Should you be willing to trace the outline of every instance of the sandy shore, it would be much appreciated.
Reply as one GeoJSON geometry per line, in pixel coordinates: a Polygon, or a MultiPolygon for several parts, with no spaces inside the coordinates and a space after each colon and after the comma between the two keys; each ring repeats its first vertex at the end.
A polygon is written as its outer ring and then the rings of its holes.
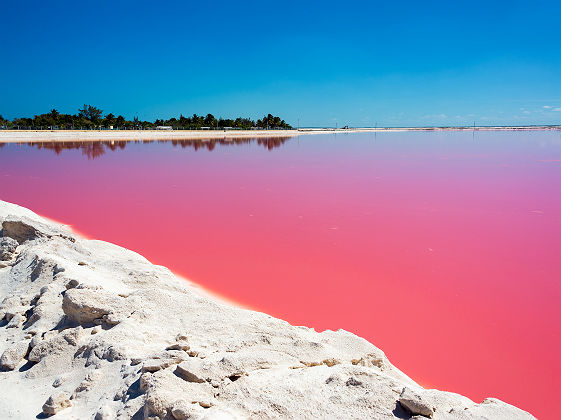
{"type": "Polygon", "coordinates": [[[298,130],[257,130],[253,131],[245,130],[227,131],[211,130],[51,130],[6,130],[0,132],[0,142],[8,143],[13,142],[18,143],[25,142],[48,141],[100,141],[171,140],[205,140],[231,138],[245,138],[250,137],[255,138],[292,137],[301,134],[298,130]]]}
{"type": "Polygon", "coordinates": [[[511,127],[414,127],[392,128],[356,128],[346,129],[310,128],[287,130],[51,130],[0,130],[0,143],[17,143],[43,141],[111,141],[158,140],[204,140],[238,138],[292,137],[302,135],[337,133],[383,132],[424,131],[503,131],[520,130],[527,131],[550,130],[561,130],[561,126],[513,126],[511,127]]]}

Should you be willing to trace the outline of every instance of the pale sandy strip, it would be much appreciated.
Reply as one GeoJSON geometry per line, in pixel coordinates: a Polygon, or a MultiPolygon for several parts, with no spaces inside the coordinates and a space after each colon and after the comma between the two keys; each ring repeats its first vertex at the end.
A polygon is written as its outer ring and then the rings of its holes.
{"type": "Polygon", "coordinates": [[[481,131],[532,130],[559,130],[561,127],[546,126],[548,127],[466,127],[459,128],[455,127],[448,128],[432,127],[386,128],[323,129],[277,130],[158,130],[30,130],[0,130],[0,143],[13,143],[55,141],[118,141],[151,140],[201,140],[269,137],[292,137],[302,135],[336,133],[377,132],[424,131],[468,131],[472,130],[481,131]]]}

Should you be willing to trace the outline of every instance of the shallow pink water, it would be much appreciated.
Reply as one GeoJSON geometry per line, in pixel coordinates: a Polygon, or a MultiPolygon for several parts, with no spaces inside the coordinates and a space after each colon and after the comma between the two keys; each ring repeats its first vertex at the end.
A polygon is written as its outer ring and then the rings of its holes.
{"type": "Polygon", "coordinates": [[[442,132],[305,136],[282,141],[252,142],[235,145],[216,145],[211,152],[169,143],[128,144],[123,148],[98,145],[81,150],[41,150],[25,145],[7,145],[0,149],[0,199],[24,205],[43,215],[69,223],[86,235],[126,246],[228,298],[295,323],[322,329],[344,328],[367,338],[385,351],[392,362],[423,385],[462,393],[479,402],[488,395],[498,397],[544,418],[553,418],[561,382],[561,308],[561,136],[559,132],[442,132]]]}

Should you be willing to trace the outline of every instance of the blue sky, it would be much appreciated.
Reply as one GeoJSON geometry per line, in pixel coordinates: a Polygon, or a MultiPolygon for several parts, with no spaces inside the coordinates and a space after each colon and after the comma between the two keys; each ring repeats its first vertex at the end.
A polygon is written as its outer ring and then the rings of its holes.
{"type": "Polygon", "coordinates": [[[109,112],[148,119],[195,113],[227,117],[243,115],[255,118],[270,112],[301,126],[371,126],[484,124],[561,124],[561,50],[559,23],[561,4],[554,1],[383,1],[325,1],[321,2],[283,1],[193,2],[95,1],[65,2],[3,2],[2,9],[0,68],[0,114],[8,118],[43,113],[54,107],[61,112],[73,113],[85,102],[109,112]]]}

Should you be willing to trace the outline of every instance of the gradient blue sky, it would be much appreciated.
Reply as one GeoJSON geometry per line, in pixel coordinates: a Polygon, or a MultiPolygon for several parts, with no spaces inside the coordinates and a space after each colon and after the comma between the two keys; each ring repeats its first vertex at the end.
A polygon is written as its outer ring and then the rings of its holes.
{"type": "Polygon", "coordinates": [[[561,124],[561,54],[560,29],[561,3],[554,1],[329,1],[317,2],[288,1],[278,2],[240,1],[236,2],[54,1],[7,1],[2,3],[0,69],[0,114],[8,118],[46,112],[53,107],[64,113],[73,113],[85,102],[109,112],[149,119],[208,112],[224,117],[244,115],[255,118],[269,112],[279,115],[292,124],[306,126],[374,126],[422,125],[491,124],[561,124]]]}

